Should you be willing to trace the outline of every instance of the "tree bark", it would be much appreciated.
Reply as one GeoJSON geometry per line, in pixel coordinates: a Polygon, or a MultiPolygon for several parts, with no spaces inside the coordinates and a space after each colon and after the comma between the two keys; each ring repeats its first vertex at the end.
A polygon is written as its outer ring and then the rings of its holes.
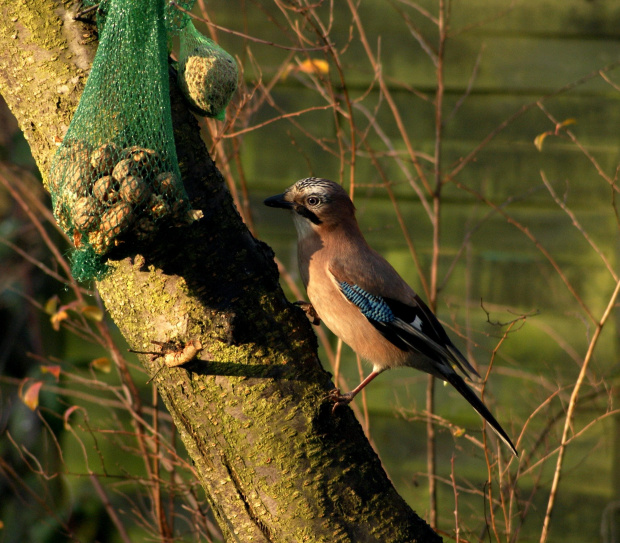
{"type": "MultiPolygon", "coordinates": [[[[440,541],[439,537],[413,512],[395,490],[349,408],[341,409],[333,416],[324,396],[333,385],[317,359],[315,338],[303,312],[287,302],[279,286],[271,249],[251,236],[236,211],[222,179],[199,136],[198,126],[173,86],[172,99],[176,143],[183,179],[194,209],[202,210],[205,217],[189,226],[164,231],[151,243],[110,262],[111,271],[97,286],[110,315],[134,350],[153,351],[153,341],[186,343],[196,339],[204,346],[196,359],[181,367],[164,368],[162,358],[141,357],[178,429],[227,541],[281,542],[287,541],[374,542],[440,541]]],[[[0,91],[18,121],[45,180],[54,153],[69,124],[83,88],[96,45],[92,27],[73,20],[75,5],[57,0],[0,0],[0,91]]]]}

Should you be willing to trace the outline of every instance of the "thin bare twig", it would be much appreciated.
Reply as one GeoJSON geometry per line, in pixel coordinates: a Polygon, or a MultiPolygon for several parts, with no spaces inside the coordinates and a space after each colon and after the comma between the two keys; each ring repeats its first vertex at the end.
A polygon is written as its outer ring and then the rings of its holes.
{"type": "Polygon", "coordinates": [[[91,472],[89,475],[90,476],[90,480],[106,511],[112,522],[116,528],[119,536],[124,543],[131,543],[131,539],[116,511],[115,506],[111,503],[96,474],[91,472]]]}
{"type": "Polygon", "coordinates": [[[554,202],[569,216],[573,224],[596,253],[604,264],[614,281],[618,281],[619,278],[605,254],[601,250],[588,233],[582,226],[572,210],[559,197],[546,177],[545,173],[541,171],[540,174],[545,186],[553,198],[554,202]]]}
{"type": "Polygon", "coordinates": [[[459,494],[456,482],[455,471],[455,458],[454,453],[451,458],[451,466],[450,477],[453,489],[454,501],[454,511],[455,533],[455,543],[460,543],[460,524],[459,519],[458,496],[459,494]]]}
{"type": "Polygon", "coordinates": [[[565,452],[568,441],[568,436],[572,427],[573,419],[577,404],[579,393],[596,346],[597,346],[599,338],[606,323],[613,310],[620,292],[620,281],[617,281],[613,292],[609,299],[608,304],[601,318],[597,323],[595,332],[589,344],[581,369],[574,386],[569,402],[555,469],[540,538],[540,543],[546,543],[549,534],[550,522],[556,499],[561,476],[565,452]]]}
{"type": "Polygon", "coordinates": [[[233,132],[226,133],[222,137],[227,139],[234,138],[249,132],[254,131],[280,120],[287,119],[300,116],[309,112],[329,109],[333,109],[333,105],[329,104],[324,106],[316,106],[289,113],[282,113],[277,117],[268,120],[254,126],[249,127],[233,132]]]}
{"type": "Polygon", "coordinates": [[[307,47],[301,48],[281,45],[276,43],[251,36],[216,24],[202,17],[193,14],[189,11],[180,6],[177,2],[171,0],[169,3],[177,9],[189,16],[193,19],[204,23],[226,33],[257,43],[267,45],[278,48],[297,52],[318,51],[325,50],[328,46],[307,47]]]}

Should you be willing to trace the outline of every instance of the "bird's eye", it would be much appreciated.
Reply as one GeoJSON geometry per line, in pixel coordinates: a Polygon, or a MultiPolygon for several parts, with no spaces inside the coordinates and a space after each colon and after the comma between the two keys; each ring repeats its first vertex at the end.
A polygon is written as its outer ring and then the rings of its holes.
{"type": "Polygon", "coordinates": [[[320,200],[318,197],[315,196],[311,196],[307,198],[306,203],[311,206],[315,206],[319,204],[320,200]]]}

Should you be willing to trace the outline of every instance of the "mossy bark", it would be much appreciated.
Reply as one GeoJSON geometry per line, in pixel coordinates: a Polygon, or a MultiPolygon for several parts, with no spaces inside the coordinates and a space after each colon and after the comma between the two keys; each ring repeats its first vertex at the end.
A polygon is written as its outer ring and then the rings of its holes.
{"type": "MultiPolygon", "coordinates": [[[[197,124],[174,90],[172,94],[176,144],[185,185],[194,207],[204,212],[204,218],[185,228],[175,228],[162,233],[152,245],[109,262],[112,270],[97,286],[114,321],[134,350],[153,351],[153,341],[184,343],[198,338],[203,347],[196,359],[182,367],[162,368],[162,358],[143,356],[144,365],[153,378],[190,455],[227,541],[266,541],[384,542],[439,541],[439,537],[410,509],[394,489],[349,409],[342,409],[334,416],[324,396],[332,385],[316,356],[316,340],[302,311],[289,304],[280,289],[271,249],[253,238],[243,224],[219,174],[200,139],[197,124]]],[[[94,50],[91,27],[73,21],[74,6],[53,0],[0,0],[0,91],[19,122],[45,179],[52,156],[76,108],[94,50]]]]}

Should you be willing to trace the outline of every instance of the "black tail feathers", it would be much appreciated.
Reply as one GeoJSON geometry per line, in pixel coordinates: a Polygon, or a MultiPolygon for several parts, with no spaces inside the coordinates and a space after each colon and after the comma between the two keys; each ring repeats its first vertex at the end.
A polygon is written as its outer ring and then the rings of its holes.
{"type": "Polygon", "coordinates": [[[444,377],[469,403],[489,424],[494,431],[509,448],[514,455],[518,458],[518,452],[510,439],[499,423],[484,404],[473,391],[456,372],[453,371],[444,377]]]}

